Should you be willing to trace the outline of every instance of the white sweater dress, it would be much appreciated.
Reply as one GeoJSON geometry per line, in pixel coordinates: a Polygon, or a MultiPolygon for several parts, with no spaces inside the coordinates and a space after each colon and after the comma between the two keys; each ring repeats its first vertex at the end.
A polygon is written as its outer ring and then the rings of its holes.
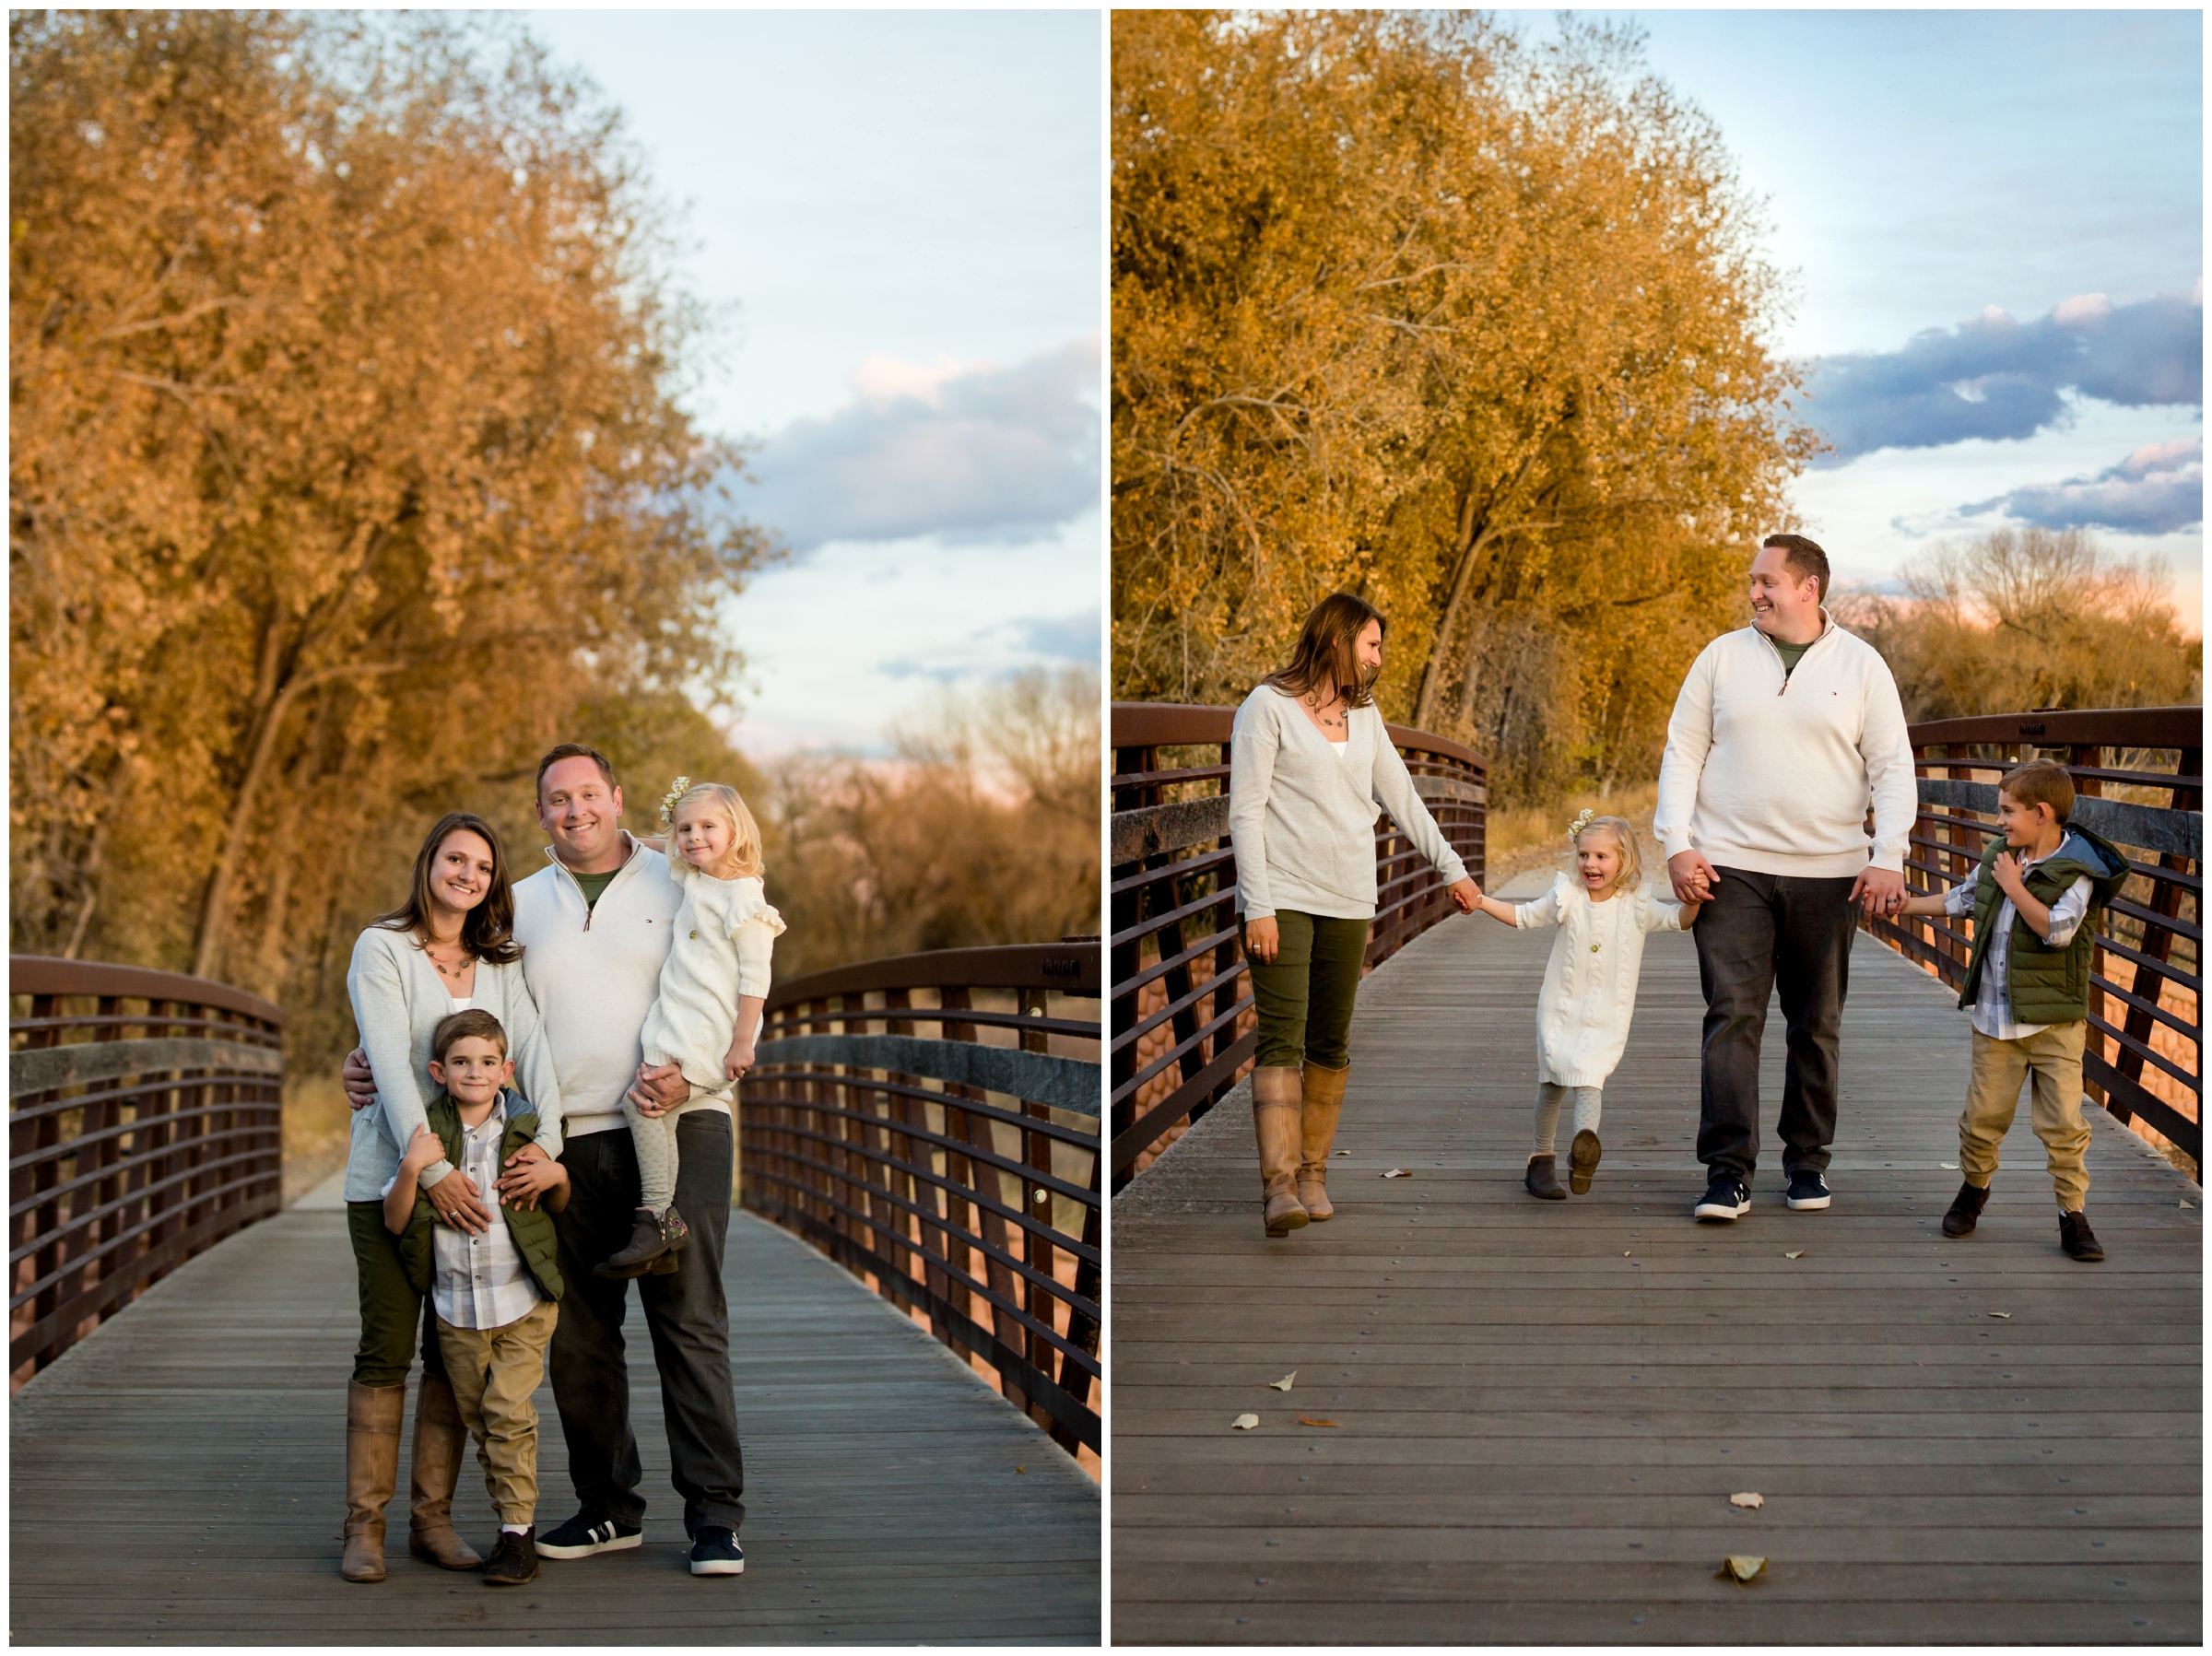
{"type": "Polygon", "coordinates": [[[1683,929],[1685,906],[1645,887],[1594,903],[1581,881],[1562,872],[1543,897],[1513,909],[1517,928],[1559,927],[1538,999],[1538,1081],[1565,1087],[1602,1087],[1623,1054],[1633,1013],[1645,937],[1651,932],[1683,929]]]}
{"type": "Polygon", "coordinates": [[[747,995],[765,999],[770,991],[772,940],[786,929],[777,910],[766,901],[763,882],[756,876],[725,881],[704,874],[680,856],[668,858],[668,872],[683,895],[673,922],[669,953],[660,973],[658,994],[641,1031],[642,1054],[650,1063],[677,1063],[692,1086],[716,1092],[726,1086],[724,1060],[735,1039],[738,999],[747,995]]]}

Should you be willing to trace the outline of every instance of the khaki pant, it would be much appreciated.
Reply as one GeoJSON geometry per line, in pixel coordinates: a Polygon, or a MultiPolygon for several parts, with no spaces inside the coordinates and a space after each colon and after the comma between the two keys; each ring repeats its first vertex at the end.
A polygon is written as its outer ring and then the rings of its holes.
{"type": "Polygon", "coordinates": [[[2083,1056],[2088,1025],[2079,1020],[2050,1027],[2034,1035],[2013,1040],[1995,1039],[1973,1030],[1971,1076],[1966,1106],[1959,1119],[1960,1164],[1965,1182],[1987,1190],[1998,1167],[1998,1145],[2013,1123],[2023,1083],[2032,1077],[2032,1130],[2047,1148],[2049,1168],[2061,1212],[2082,1211],[2089,1181],[2084,1157],[2092,1134],[2081,1113],[2083,1056]]]}
{"type": "Polygon", "coordinates": [[[542,1299],[529,1313],[501,1327],[485,1330],[457,1328],[440,1318],[438,1325],[440,1343],[461,1417],[477,1444],[477,1460],[485,1474],[488,1493],[502,1524],[531,1525],[537,1499],[536,1455],[538,1417],[531,1397],[546,1374],[546,1352],[557,1324],[559,1306],[542,1299]]]}

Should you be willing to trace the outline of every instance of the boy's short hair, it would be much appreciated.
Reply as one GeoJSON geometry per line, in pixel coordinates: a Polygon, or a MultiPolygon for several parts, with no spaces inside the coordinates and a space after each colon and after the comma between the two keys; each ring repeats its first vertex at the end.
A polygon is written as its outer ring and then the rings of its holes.
{"type": "Polygon", "coordinates": [[[435,1026],[432,1037],[432,1056],[442,1065],[452,1046],[461,1039],[480,1038],[495,1042],[503,1059],[509,1052],[508,1037],[499,1018],[482,1008],[470,1008],[447,1015],[435,1026]]]}
{"type": "Polygon", "coordinates": [[[2031,809],[2038,805],[2049,805],[2058,824],[2067,823],[2077,793],[2070,775],[2063,766],[2051,759],[2036,759],[2024,763],[2004,775],[1999,789],[2022,805],[2031,809]]]}
{"type": "Polygon", "coordinates": [[[543,776],[556,763],[570,758],[584,758],[593,760],[600,771],[610,793],[619,786],[612,763],[603,753],[586,745],[573,742],[559,744],[548,750],[538,762],[535,787],[537,800],[543,801],[543,776]]]}
{"type": "Polygon", "coordinates": [[[1796,580],[1818,577],[1818,601],[1824,604],[1829,591],[1830,572],[1829,560],[1824,549],[1809,538],[1798,534],[1779,533],[1766,536],[1761,548],[1782,548],[1784,552],[1784,565],[1796,580]]]}

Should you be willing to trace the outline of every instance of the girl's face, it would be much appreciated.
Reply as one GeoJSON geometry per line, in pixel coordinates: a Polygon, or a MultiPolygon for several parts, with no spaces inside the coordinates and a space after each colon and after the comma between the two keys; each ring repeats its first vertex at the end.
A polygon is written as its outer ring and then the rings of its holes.
{"type": "Polygon", "coordinates": [[[1578,840],[1576,852],[1578,871],[1588,891],[1594,896],[1607,892],[1620,873],[1623,860],[1621,851],[1613,833],[1606,829],[1584,831],[1578,840]]]}
{"type": "Polygon", "coordinates": [[[482,902],[491,887],[494,871],[492,850],[481,836],[465,828],[450,833],[434,852],[429,884],[433,904],[464,914],[482,902]]]}
{"type": "Polygon", "coordinates": [[[735,836],[727,816],[706,801],[692,801],[678,808],[671,831],[679,852],[696,868],[709,871],[722,864],[733,850],[735,836]]]}

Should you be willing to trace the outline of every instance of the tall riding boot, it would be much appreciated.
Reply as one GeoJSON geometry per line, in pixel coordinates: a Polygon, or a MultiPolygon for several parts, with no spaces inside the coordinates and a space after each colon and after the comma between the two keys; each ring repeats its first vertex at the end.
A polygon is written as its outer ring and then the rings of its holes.
{"type": "Polygon", "coordinates": [[[1299,1069],[1288,1066],[1262,1066],[1252,1071],[1253,1114],[1264,1191],[1264,1212],[1266,1235],[1277,1238],[1307,1224],[1310,1218],[1296,1192],[1296,1173],[1300,1145],[1301,1086],[1299,1069]]]}
{"type": "Polygon", "coordinates": [[[451,1506],[468,1439],[449,1380],[425,1372],[418,1384],[412,1460],[409,1551],[414,1556],[452,1570],[474,1570],[481,1566],[483,1559],[459,1537],[451,1521],[451,1506]]]}
{"type": "Polygon", "coordinates": [[[1308,1061],[1302,1070],[1301,1152],[1296,1180],[1299,1200],[1313,1223],[1327,1221],[1335,1212],[1325,1192],[1325,1175],[1348,1075],[1348,1067],[1331,1071],[1308,1061]]]}
{"type": "Polygon", "coordinates": [[[384,1580],[385,1507],[395,1488],[405,1385],[371,1389],[349,1380],[347,1395],[347,1513],[342,1578],[352,1582],[377,1582],[384,1580]]]}

